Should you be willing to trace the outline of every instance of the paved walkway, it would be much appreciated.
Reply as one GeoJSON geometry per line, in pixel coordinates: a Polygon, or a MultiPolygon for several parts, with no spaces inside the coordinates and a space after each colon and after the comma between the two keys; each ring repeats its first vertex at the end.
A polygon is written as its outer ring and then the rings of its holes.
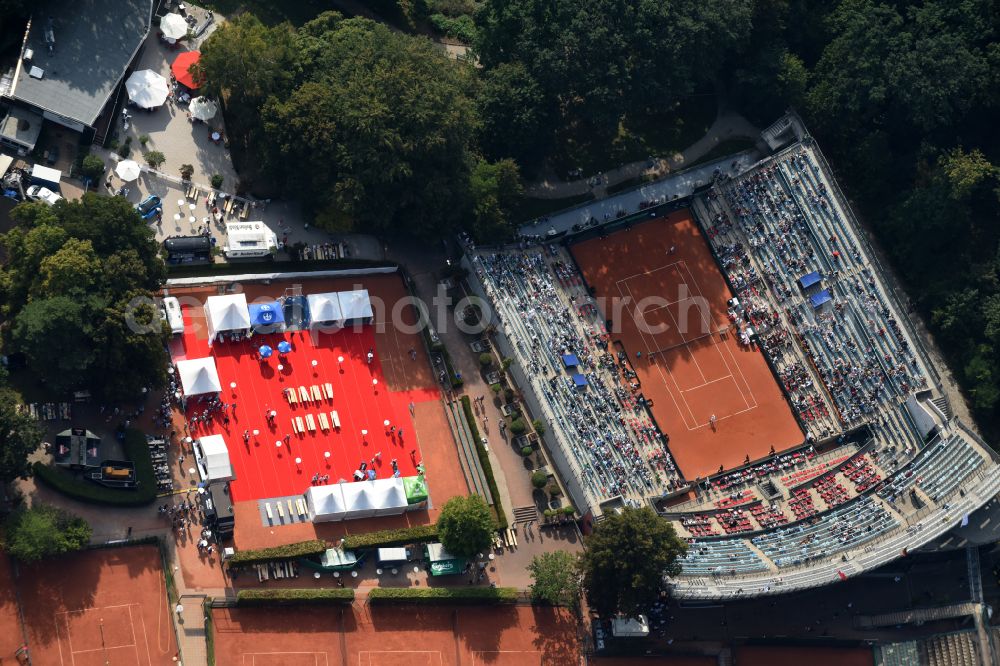
{"type": "Polygon", "coordinates": [[[591,177],[569,182],[558,180],[542,180],[526,188],[525,193],[528,197],[543,199],[562,199],[592,193],[599,200],[607,195],[606,188],[636,177],[646,175],[658,178],[700,159],[721,143],[734,138],[758,139],[760,131],[741,115],[727,110],[717,117],[704,136],[699,139],[683,151],[664,158],[655,158],[630,163],[602,174],[595,185],[591,177]]]}

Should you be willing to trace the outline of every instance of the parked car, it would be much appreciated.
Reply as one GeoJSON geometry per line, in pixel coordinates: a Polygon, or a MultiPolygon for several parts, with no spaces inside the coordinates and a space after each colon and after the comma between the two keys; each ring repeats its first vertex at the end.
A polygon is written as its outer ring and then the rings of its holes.
{"type": "Polygon", "coordinates": [[[49,205],[53,205],[64,198],[53,192],[47,188],[39,185],[33,185],[28,188],[25,194],[30,201],[43,201],[49,205]]]}
{"type": "Polygon", "coordinates": [[[136,206],[136,210],[144,220],[148,220],[162,214],[162,210],[161,199],[157,196],[151,195],[136,206]]]}

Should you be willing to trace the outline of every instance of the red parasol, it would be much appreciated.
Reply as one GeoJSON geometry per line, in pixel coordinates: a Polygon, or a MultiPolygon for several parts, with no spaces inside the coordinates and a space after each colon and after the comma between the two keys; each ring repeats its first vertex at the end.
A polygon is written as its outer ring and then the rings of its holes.
{"type": "Polygon", "coordinates": [[[191,89],[197,89],[203,81],[195,79],[194,75],[189,71],[192,65],[198,62],[200,55],[200,51],[188,51],[182,53],[176,58],[171,67],[174,75],[177,81],[191,89]]]}

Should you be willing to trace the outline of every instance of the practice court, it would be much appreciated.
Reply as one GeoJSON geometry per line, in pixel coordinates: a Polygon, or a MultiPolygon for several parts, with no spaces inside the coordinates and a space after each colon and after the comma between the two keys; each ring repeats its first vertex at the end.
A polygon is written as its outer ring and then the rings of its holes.
{"type": "Polygon", "coordinates": [[[802,444],[804,437],[760,350],[743,345],[726,312],[732,296],[698,227],[687,209],[616,232],[605,238],[593,238],[571,246],[571,252],[610,324],[609,331],[612,342],[620,341],[637,374],[643,395],[653,401],[652,413],[662,430],[670,437],[669,449],[682,473],[690,480],[742,465],[747,455],[752,460],[767,456],[772,446],[777,452],[802,444]]]}

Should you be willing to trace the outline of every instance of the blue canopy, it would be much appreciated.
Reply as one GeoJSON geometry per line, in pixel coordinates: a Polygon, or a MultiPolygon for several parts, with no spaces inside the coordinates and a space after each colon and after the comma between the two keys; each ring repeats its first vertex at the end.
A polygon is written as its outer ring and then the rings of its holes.
{"type": "Polygon", "coordinates": [[[818,283],[822,279],[820,274],[817,270],[801,277],[799,281],[801,288],[805,289],[810,287],[818,283]]]}
{"type": "Polygon", "coordinates": [[[832,297],[829,290],[824,290],[810,297],[810,300],[814,308],[818,308],[822,305],[832,300],[832,297]]]}
{"type": "Polygon", "coordinates": [[[273,353],[273,349],[268,345],[262,345],[259,349],[259,353],[260,357],[265,359],[271,357],[273,353]]]}
{"type": "Polygon", "coordinates": [[[285,354],[290,352],[292,350],[292,346],[288,341],[282,340],[277,346],[279,353],[285,354]]]}
{"type": "Polygon", "coordinates": [[[577,367],[579,364],[578,358],[573,354],[566,354],[561,357],[564,364],[567,368],[577,367]]]}
{"type": "Polygon", "coordinates": [[[285,322],[282,310],[277,304],[273,303],[251,303],[248,307],[252,326],[270,326],[285,322]]]}
{"type": "Polygon", "coordinates": [[[576,387],[583,387],[588,385],[589,383],[585,376],[581,374],[573,374],[573,380],[576,387]]]}

